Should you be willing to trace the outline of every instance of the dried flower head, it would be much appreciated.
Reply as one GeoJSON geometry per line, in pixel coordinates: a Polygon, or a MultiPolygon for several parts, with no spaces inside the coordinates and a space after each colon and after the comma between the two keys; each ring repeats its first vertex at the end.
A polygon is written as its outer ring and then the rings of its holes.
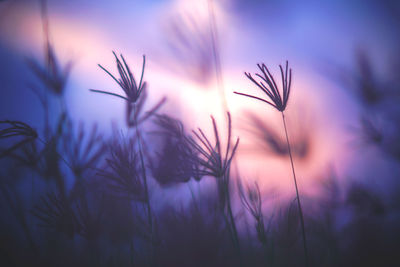
{"type": "Polygon", "coordinates": [[[255,75],[259,77],[262,81],[256,81],[250,73],[245,72],[245,75],[255,84],[268,96],[268,100],[260,98],[255,96],[242,93],[238,92],[233,93],[257,99],[266,103],[274,107],[279,111],[283,112],[286,108],[288,101],[291,88],[291,83],[292,73],[291,69],[288,69],[288,62],[286,61],[285,72],[280,64],[280,72],[281,70],[282,85],[283,89],[281,94],[275,81],[265,64],[257,64],[258,68],[261,70],[261,74],[257,73],[255,75]],[[265,86],[264,81],[266,84],[265,86]]]}
{"type": "Polygon", "coordinates": [[[117,79],[114,75],[112,75],[109,71],[99,64],[98,66],[114,79],[115,82],[121,87],[124,92],[126,96],[124,96],[114,93],[100,90],[90,89],[91,91],[116,96],[126,100],[129,103],[136,103],[138,100],[142,92],[146,86],[146,82],[143,82],[143,78],[145,66],[145,57],[143,54],[143,64],[141,77],[138,85],[133,75],[122,54],[121,55],[122,62],[118,57],[114,51],[113,51],[116,61],[118,72],[121,78],[117,79]]]}
{"type": "Polygon", "coordinates": [[[191,160],[199,163],[204,169],[200,172],[203,175],[209,175],[218,178],[222,177],[229,171],[230,165],[239,143],[239,138],[237,138],[236,143],[231,150],[231,129],[232,131],[231,118],[229,111],[228,114],[228,134],[227,145],[225,155],[223,155],[220,139],[217,128],[215,120],[211,115],[215,138],[215,145],[212,145],[210,141],[199,127],[198,132],[194,131],[193,132],[196,137],[198,141],[197,143],[192,137],[188,139],[194,150],[198,152],[199,156],[195,155],[197,156],[191,160]]]}
{"type": "Polygon", "coordinates": [[[143,63],[141,77],[138,85],[131,71],[122,54],[121,53],[122,62],[117,56],[115,52],[113,52],[116,60],[117,68],[120,76],[119,80],[102,66],[99,63],[99,67],[103,70],[114,79],[124,92],[125,96],[118,94],[110,92],[94,89],[90,89],[90,91],[114,96],[121,98],[125,100],[127,105],[126,112],[126,120],[128,127],[133,127],[141,123],[147,119],[151,116],[165,103],[166,99],[165,97],[160,100],[153,108],[148,111],[144,113],[143,108],[147,97],[146,90],[146,82],[143,82],[143,78],[145,66],[145,56],[143,56],[143,63]]]}

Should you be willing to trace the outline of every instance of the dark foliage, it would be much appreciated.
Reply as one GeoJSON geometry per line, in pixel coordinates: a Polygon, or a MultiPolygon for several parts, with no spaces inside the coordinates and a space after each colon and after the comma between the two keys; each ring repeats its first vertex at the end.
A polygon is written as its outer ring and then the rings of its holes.
{"type": "Polygon", "coordinates": [[[81,177],[85,171],[89,169],[93,169],[96,164],[99,160],[105,153],[105,146],[103,140],[102,135],[98,133],[97,127],[95,124],[92,128],[90,133],[88,135],[85,131],[82,124],[80,124],[76,133],[74,133],[74,127],[70,121],[67,125],[62,137],[63,151],[65,155],[69,165],[74,173],[76,177],[81,177]]]}
{"type": "Polygon", "coordinates": [[[134,140],[129,139],[127,140],[114,140],[109,147],[110,155],[106,159],[107,165],[104,170],[100,171],[99,174],[100,175],[107,179],[109,188],[118,196],[139,201],[146,201],[146,196],[140,168],[139,163],[139,155],[134,146],[134,140]]]}
{"type": "Polygon", "coordinates": [[[11,152],[27,143],[34,141],[38,136],[37,132],[27,124],[19,121],[15,121],[3,120],[5,121],[0,121],[0,125],[3,127],[0,130],[0,140],[9,139],[15,137],[19,137],[23,139],[18,141],[14,144],[5,149],[0,149],[0,158],[5,156],[9,156],[11,152]]]}
{"type": "Polygon", "coordinates": [[[40,82],[41,87],[48,89],[56,95],[62,95],[64,92],[70,71],[72,66],[71,62],[67,63],[65,67],[61,67],[59,62],[56,56],[52,46],[49,41],[46,45],[46,51],[45,60],[46,64],[44,67],[37,61],[32,59],[28,59],[27,61],[30,68],[40,82]]]}
{"type": "Polygon", "coordinates": [[[156,115],[154,122],[161,129],[155,133],[162,138],[162,150],[158,152],[152,164],[152,170],[153,176],[161,186],[166,186],[173,185],[177,183],[183,183],[188,181],[193,178],[199,181],[201,177],[200,175],[199,162],[190,159],[196,158],[196,154],[192,147],[184,130],[183,124],[178,120],[172,118],[167,115],[156,115]]]}
{"type": "Polygon", "coordinates": [[[39,225],[56,231],[62,233],[66,234],[69,238],[72,238],[76,230],[77,221],[75,213],[72,208],[70,203],[64,196],[54,193],[50,193],[45,196],[41,197],[39,204],[32,210],[33,215],[41,221],[39,225]]]}

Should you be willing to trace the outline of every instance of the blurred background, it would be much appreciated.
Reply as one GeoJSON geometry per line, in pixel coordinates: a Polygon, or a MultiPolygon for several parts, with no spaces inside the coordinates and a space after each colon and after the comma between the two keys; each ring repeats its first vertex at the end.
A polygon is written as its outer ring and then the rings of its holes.
{"type": "MultiPolygon", "coordinates": [[[[385,98],[369,99],[368,93],[384,94],[389,91],[391,101],[398,98],[397,76],[399,65],[399,21],[397,1],[309,1],[305,3],[296,1],[252,0],[215,0],[213,4],[216,26],[216,46],[221,65],[224,96],[221,96],[215,70],[208,0],[189,1],[179,0],[94,1],[50,0],[48,6],[50,39],[62,63],[71,62],[72,67],[64,97],[72,119],[90,124],[97,123],[101,130],[111,134],[111,122],[122,124],[124,106],[119,100],[91,93],[90,88],[119,92],[120,88],[96,64],[100,64],[113,72],[114,62],[112,51],[123,54],[135,72],[139,72],[143,54],[148,58],[145,79],[149,85],[149,105],[165,95],[168,100],[161,110],[185,121],[188,130],[198,127],[207,128],[210,114],[220,119],[224,111],[221,98],[225,98],[229,110],[233,113],[235,134],[241,137],[239,156],[246,177],[260,180],[262,184],[284,186],[291,180],[281,178],[291,174],[286,172],[288,161],[276,142],[283,141],[279,114],[265,104],[233,94],[233,91],[252,92],[257,93],[258,89],[244,76],[244,72],[257,72],[256,63],[265,63],[275,75],[280,75],[278,66],[288,60],[293,72],[293,88],[288,107],[289,133],[301,150],[296,160],[302,184],[313,181],[332,166],[341,174],[364,172],[370,176],[382,175],[389,168],[382,156],[359,142],[360,120],[363,116],[376,116],[377,103],[396,113],[396,106],[385,98]],[[367,87],[381,86],[385,88],[371,93],[367,87]],[[372,170],[366,167],[374,161],[372,170]]],[[[26,63],[26,58],[39,58],[43,56],[44,37],[39,1],[8,0],[0,2],[0,76],[2,96],[0,102],[1,118],[22,120],[41,127],[43,123],[39,100],[28,86],[34,79],[26,63]]],[[[53,109],[57,110],[58,103],[53,103],[53,109]]]]}
{"type": "Polygon", "coordinates": [[[288,63],[293,72],[292,89],[285,115],[309,239],[311,260],[315,266],[378,266],[385,257],[400,260],[394,248],[398,245],[400,213],[400,81],[400,2],[393,0],[337,0],[333,1],[247,0],[125,0],[110,1],[90,0],[1,0],[0,5],[0,204],[0,254],[6,262],[25,267],[24,260],[54,266],[58,253],[66,259],[80,263],[84,252],[87,261],[97,266],[107,258],[117,263],[103,266],[125,266],[132,255],[138,256],[139,262],[157,266],[157,260],[173,267],[174,257],[204,266],[230,266],[240,253],[239,239],[244,259],[252,266],[276,259],[276,266],[295,266],[295,261],[303,255],[297,209],[293,207],[295,193],[287,145],[281,114],[266,103],[234,94],[240,92],[265,98],[261,91],[244,73],[258,73],[257,63],[265,63],[282,89],[280,67],[288,63]],[[198,177],[181,155],[179,134],[202,130],[214,142],[214,132],[211,117],[215,118],[224,148],[227,143],[227,110],[232,114],[232,141],[239,137],[240,143],[231,166],[231,178],[226,181],[226,191],[221,191],[221,179],[198,177]],[[119,77],[113,52],[124,57],[137,80],[140,76],[144,55],[147,99],[141,98],[140,129],[143,136],[143,149],[130,119],[130,107],[122,99],[90,91],[100,90],[124,95],[123,91],[104,69],[119,77]],[[148,186],[142,184],[136,151],[145,162],[141,167],[151,178],[148,186]],[[21,243],[29,257],[20,260],[21,243]],[[197,248],[207,255],[195,261],[197,248]],[[153,109],[158,115],[147,117],[145,111],[153,109]],[[235,221],[239,230],[239,238],[234,239],[235,221]],[[234,215],[227,219],[231,201],[234,215]],[[165,114],[182,122],[170,120],[160,114],[165,114]],[[25,122],[29,125],[16,124],[6,120],[25,122]],[[48,232],[37,226],[43,223],[48,232]]]}

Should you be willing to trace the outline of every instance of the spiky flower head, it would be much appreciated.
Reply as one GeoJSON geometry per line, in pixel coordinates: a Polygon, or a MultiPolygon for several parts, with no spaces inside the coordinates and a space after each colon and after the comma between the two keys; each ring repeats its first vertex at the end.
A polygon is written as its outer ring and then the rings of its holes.
{"type": "Polygon", "coordinates": [[[160,100],[152,109],[143,114],[143,107],[147,96],[146,91],[146,82],[143,82],[143,78],[145,66],[145,57],[143,54],[143,63],[141,75],[139,83],[137,83],[131,71],[122,54],[120,54],[122,61],[119,59],[115,52],[113,52],[116,60],[117,68],[120,76],[119,80],[102,66],[99,63],[99,67],[112,77],[115,82],[121,87],[125,94],[125,96],[118,94],[106,91],[94,89],[90,89],[90,91],[114,96],[124,99],[126,102],[126,120],[128,127],[133,127],[141,123],[147,119],[151,116],[165,103],[166,99],[165,97],[160,100]]]}
{"type": "Polygon", "coordinates": [[[257,64],[257,65],[261,72],[261,74],[258,73],[254,74],[262,80],[257,81],[250,73],[245,72],[245,75],[266,94],[268,98],[266,99],[261,98],[251,95],[238,92],[233,93],[257,99],[266,103],[272,106],[278,110],[278,111],[283,112],[286,108],[288,101],[291,88],[291,84],[292,72],[288,67],[288,61],[286,61],[285,72],[280,64],[280,67],[282,83],[282,94],[281,94],[275,81],[274,78],[268,69],[265,64],[257,64]]]}
{"type": "Polygon", "coordinates": [[[239,143],[239,138],[237,138],[235,144],[231,147],[231,135],[232,127],[231,116],[229,112],[227,113],[228,119],[228,132],[227,143],[225,153],[222,151],[221,142],[216,123],[214,118],[211,116],[213,127],[215,139],[215,145],[212,144],[210,140],[199,127],[198,132],[194,131],[193,132],[197,140],[197,141],[193,138],[189,138],[188,140],[194,151],[198,153],[192,160],[200,165],[204,169],[199,173],[204,176],[208,175],[213,177],[218,178],[222,177],[229,172],[230,165],[232,160],[234,156],[239,143]]]}
{"type": "Polygon", "coordinates": [[[116,61],[118,71],[120,78],[118,79],[105,68],[99,64],[98,66],[114,79],[114,81],[121,87],[125,94],[125,96],[110,92],[100,90],[90,89],[91,91],[101,93],[112,95],[125,99],[129,103],[133,103],[133,104],[137,102],[142,92],[146,86],[146,82],[143,82],[143,78],[145,66],[145,57],[143,54],[143,63],[141,77],[138,85],[131,71],[122,54],[120,55],[122,60],[120,60],[114,51],[113,51],[116,61]]]}

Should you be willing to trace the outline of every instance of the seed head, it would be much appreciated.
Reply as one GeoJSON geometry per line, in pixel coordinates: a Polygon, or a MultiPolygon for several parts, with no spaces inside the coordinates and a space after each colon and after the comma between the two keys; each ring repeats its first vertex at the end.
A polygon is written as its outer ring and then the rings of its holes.
{"type": "Polygon", "coordinates": [[[209,138],[207,138],[203,131],[199,127],[198,132],[193,131],[193,133],[197,139],[197,143],[194,138],[189,138],[188,140],[193,148],[198,154],[192,161],[198,162],[203,169],[200,175],[208,175],[213,177],[218,178],[222,177],[229,172],[230,165],[232,160],[234,156],[239,143],[239,138],[237,138],[235,144],[231,147],[231,136],[232,126],[230,113],[228,111],[228,132],[227,145],[224,153],[221,147],[221,143],[215,119],[211,116],[214,131],[215,139],[215,145],[212,144],[209,138]]]}
{"type": "Polygon", "coordinates": [[[141,77],[138,85],[133,75],[122,54],[121,55],[122,63],[114,51],[113,52],[116,60],[117,68],[120,76],[119,80],[100,64],[98,66],[114,79],[115,82],[121,87],[125,94],[124,96],[118,94],[100,90],[90,89],[91,91],[101,93],[112,95],[125,99],[129,103],[135,104],[138,100],[143,90],[146,86],[146,82],[143,82],[143,78],[145,66],[145,56],[143,56],[143,64],[141,77]]]}
{"type": "Polygon", "coordinates": [[[257,99],[266,103],[274,107],[279,111],[283,112],[286,108],[289,97],[291,86],[291,82],[292,72],[290,68],[288,72],[288,62],[286,61],[285,72],[280,64],[280,72],[281,70],[282,85],[283,89],[281,94],[275,81],[265,64],[257,64],[257,65],[261,72],[261,74],[258,73],[254,74],[262,80],[258,81],[249,73],[245,72],[245,75],[255,84],[268,96],[267,100],[255,96],[242,93],[238,92],[233,93],[257,99]]]}

